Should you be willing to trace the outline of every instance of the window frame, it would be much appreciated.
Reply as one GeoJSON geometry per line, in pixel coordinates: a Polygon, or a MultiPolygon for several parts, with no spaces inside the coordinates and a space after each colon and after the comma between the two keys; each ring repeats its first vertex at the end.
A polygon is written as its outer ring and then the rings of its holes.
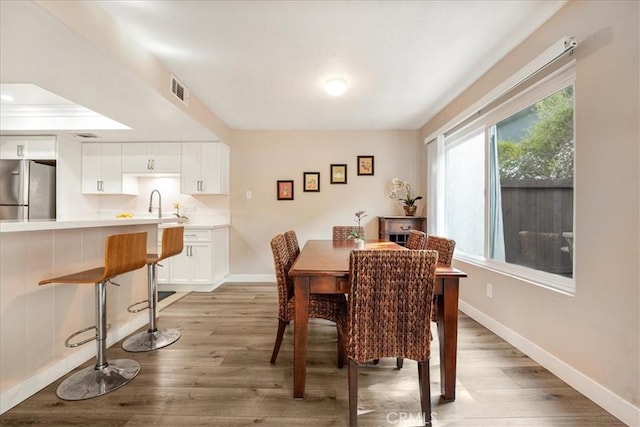
{"type": "MultiPolygon", "coordinates": [[[[463,135],[472,135],[481,129],[484,133],[484,231],[484,253],[481,257],[456,250],[455,256],[456,259],[525,281],[541,287],[569,295],[575,295],[576,286],[575,277],[575,261],[577,256],[574,244],[573,263],[574,274],[570,278],[507,262],[489,258],[490,232],[489,228],[491,203],[489,187],[491,169],[490,146],[491,142],[490,133],[491,127],[503,120],[569,86],[574,85],[574,155],[573,230],[576,235],[576,185],[578,170],[575,160],[578,149],[575,121],[576,117],[575,62],[572,62],[536,83],[509,98],[481,116],[446,137],[438,136],[437,141],[431,142],[437,144],[436,151],[441,158],[440,153],[444,153],[448,144],[447,140],[451,140],[450,144],[458,144],[463,135]]],[[[444,209],[434,209],[438,216],[435,223],[442,225],[437,228],[445,233],[444,226],[444,209]]],[[[441,194],[429,198],[430,203],[441,203],[444,198],[441,194]]],[[[441,171],[445,166],[442,160],[438,159],[438,176],[441,180],[444,175],[441,171]]],[[[437,188],[444,190],[444,185],[436,184],[437,188]]]]}

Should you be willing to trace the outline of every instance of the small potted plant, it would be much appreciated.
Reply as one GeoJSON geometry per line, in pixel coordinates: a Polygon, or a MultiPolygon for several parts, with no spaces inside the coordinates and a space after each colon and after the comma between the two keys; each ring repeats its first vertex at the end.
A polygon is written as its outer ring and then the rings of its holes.
{"type": "Polygon", "coordinates": [[[180,212],[181,204],[178,202],[174,202],[173,205],[174,210],[175,208],[175,212],[172,214],[179,220],[185,222],[189,219],[188,217],[180,214],[180,212]]]}
{"type": "Polygon", "coordinates": [[[364,248],[365,237],[360,232],[361,226],[361,222],[364,217],[368,216],[364,210],[356,211],[354,220],[357,224],[357,228],[352,229],[349,235],[349,239],[353,239],[357,245],[360,250],[364,248]]]}
{"type": "Polygon", "coordinates": [[[396,201],[400,202],[403,206],[406,216],[414,216],[417,209],[416,201],[420,200],[424,197],[413,195],[411,185],[397,178],[393,178],[392,182],[389,188],[389,198],[396,201]]]}

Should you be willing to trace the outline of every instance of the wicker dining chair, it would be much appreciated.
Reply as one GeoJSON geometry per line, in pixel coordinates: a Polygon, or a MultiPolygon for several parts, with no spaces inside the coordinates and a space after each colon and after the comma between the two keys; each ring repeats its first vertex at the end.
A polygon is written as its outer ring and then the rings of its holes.
{"type": "MultiPolygon", "coordinates": [[[[286,327],[295,317],[295,303],[293,293],[293,280],[289,277],[288,272],[293,263],[288,251],[284,235],[278,234],[271,240],[271,244],[277,281],[278,295],[278,330],[270,362],[275,364],[286,327]]],[[[308,318],[320,318],[335,322],[337,327],[338,341],[338,367],[343,368],[345,360],[345,340],[347,329],[347,305],[345,295],[325,294],[311,294],[309,300],[308,318]]]]}
{"type": "MultiPolygon", "coordinates": [[[[438,260],[439,264],[446,266],[451,266],[456,242],[455,240],[433,235],[429,235],[427,238],[425,249],[436,250],[439,255],[438,260]]],[[[438,296],[435,296],[431,316],[432,321],[436,322],[438,314],[438,307],[440,303],[438,296]]]]}
{"type": "Polygon", "coordinates": [[[365,237],[365,231],[364,227],[360,226],[361,227],[353,226],[333,226],[332,231],[332,239],[337,241],[348,240],[351,232],[354,230],[358,230],[360,236],[365,237]]]}
{"type": "Polygon", "coordinates": [[[418,230],[411,230],[408,236],[405,246],[406,248],[414,250],[418,250],[425,249],[427,239],[427,235],[425,232],[418,230]]]}
{"type": "Polygon", "coordinates": [[[284,235],[289,255],[292,261],[296,259],[300,253],[300,249],[298,241],[297,236],[294,230],[289,230],[284,233],[284,235]]]}
{"type": "Polygon", "coordinates": [[[349,404],[350,426],[357,426],[358,365],[377,359],[388,357],[399,357],[418,361],[418,374],[421,405],[426,424],[430,425],[431,414],[429,366],[431,334],[429,317],[433,299],[435,279],[435,271],[438,255],[436,251],[420,250],[359,250],[350,252],[350,280],[349,307],[349,340],[347,348],[348,362],[349,404]]]}
{"type": "MultiPolygon", "coordinates": [[[[421,250],[425,248],[426,243],[427,239],[427,235],[425,232],[418,230],[411,230],[408,237],[406,242],[405,247],[412,250],[421,250]]],[[[400,369],[403,367],[403,358],[397,358],[396,363],[397,368],[400,369]]]]}
{"type": "Polygon", "coordinates": [[[438,260],[439,264],[447,266],[451,266],[456,242],[454,240],[443,237],[432,235],[428,235],[426,242],[425,249],[434,250],[438,252],[439,256],[438,260]]]}

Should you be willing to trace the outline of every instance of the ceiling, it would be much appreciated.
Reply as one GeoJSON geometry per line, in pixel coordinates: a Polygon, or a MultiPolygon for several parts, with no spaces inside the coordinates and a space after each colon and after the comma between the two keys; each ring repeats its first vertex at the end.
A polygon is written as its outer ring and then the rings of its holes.
{"type": "MultiPolygon", "coordinates": [[[[561,8],[567,0],[517,1],[162,1],[98,1],[101,5],[131,37],[154,55],[197,97],[231,129],[338,130],[418,129],[561,8]],[[349,89],[343,97],[334,98],[321,91],[325,79],[335,76],[347,78],[349,89]]],[[[185,138],[185,133],[194,139],[210,139],[210,132],[147,85],[88,43],[35,3],[0,1],[0,79],[2,83],[34,83],[129,126],[132,130],[99,131],[109,139],[124,133],[141,140],[185,138]]]]}

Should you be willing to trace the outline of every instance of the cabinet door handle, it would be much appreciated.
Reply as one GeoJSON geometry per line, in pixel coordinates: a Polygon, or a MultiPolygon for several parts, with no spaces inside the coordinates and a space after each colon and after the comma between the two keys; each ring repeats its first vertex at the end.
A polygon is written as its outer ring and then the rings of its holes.
{"type": "Polygon", "coordinates": [[[149,158],[147,161],[147,168],[148,170],[152,169],[151,165],[151,161],[149,158]]]}
{"type": "Polygon", "coordinates": [[[412,228],[412,226],[408,225],[410,226],[402,226],[400,227],[401,229],[406,231],[407,230],[411,230],[412,228]]]}
{"type": "Polygon", "coordinates": [[[17,156],[19,157],[23,157],[24,155],[24,145],[17,145],[17,156]]]}
{"type": "Polygon", "coordinates": [[[155,168],[155,160],[153,159],[150,160],[151,164],[151,170],[154,170],[155,168]]]}
{"type": "Polygon", "coordinates": [[[100,191],[100,182],[98,179],[96,182],[96,191],[100,191]]]}

